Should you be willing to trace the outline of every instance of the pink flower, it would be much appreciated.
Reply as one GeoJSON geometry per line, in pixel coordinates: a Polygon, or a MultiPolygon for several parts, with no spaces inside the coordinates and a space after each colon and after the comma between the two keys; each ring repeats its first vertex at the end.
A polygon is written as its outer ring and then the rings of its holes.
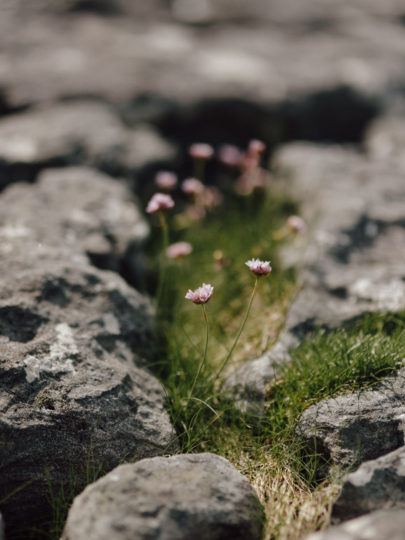
{"type": "Polygon", "coordinates": [[[176,242],[178,243],[171,244],[166,250],[166,254],[168,258],[175,259],[181,258],[190,254],[192,250],[192,245],[187,242],[176,242]]]}
{"type": "Polygon", "coordinates": [[[161,171],[156,174],[155,181],[156,185],[161,189],[170,191],[174,189],[178,182],[177,176],[175,173],[168,171],[161,171]]]}
{"type": "Polygon", "coordinates": [[[198,179],[194,178],[188,178],[182,182],[182,186],[181,187],[184,193],[188,194],[189,195],[198,195],[204,192],[204,185],[198,179]]]}
{"type": "Polygon", "coordinates": [[[216,207],[221,205],[223,201],[223,196],[219,189],[214,186],[207,186],[201,195],[201,203],[208,209],[216,207]]]}
{"type": "Polygon", "coordinates": [[[186,299],[190,299],[193,303],[198,304],[204,304],[208,302],[211,297],[213,293],[214,287],[209,284],[202,283],[204,284],[193,292],[190,288],[185,296],[186,299]]]}
{"type": "Polygon", "coordinates": [[[288,230],[292,232],[297,234],[305,232],[307,228],[307,226],[304,220],[300,217],[295,215],[292,215],[287,218],[286,223],[288,230]]]}
{"type": "Polygon", "coordinates": [[[234,167],[239,165],[242,157],[241,151],[234,145],[224,144],[219,148],[218,155],[218,160],[223,164],[230,167],[234,167]]]}
{"type": "Polygon", "coordinates": [[[248,153],[251,154],[262,154],[266,148],[265,143],[259,140],[254,139],[250,141],[248,148],[248,153]]]}
{"type": "Polygon", "coordinates": [[[204,143],[195,143],[189,147],[189,154],[192,158],[197,159],[207,160],[211,158],[214,154],[214,150],[211,145],[204,143]]]}
{"type": "Polygon", "coordinates": [[[170,195],[159,193],[155,193],[150,200],[146,208],[146,212],[150,214],[158,212],[168,210],[174,207],[174,202],[170,195]]]}
{"type": "Polygon", "coordinates": [[[252,259],[244,263],[248,266],[252,273],[259,277],[263,276],[267,276],[271,271],[272,269],[270,265],[270,261],[262,261],[258,259],[252,259]]]}

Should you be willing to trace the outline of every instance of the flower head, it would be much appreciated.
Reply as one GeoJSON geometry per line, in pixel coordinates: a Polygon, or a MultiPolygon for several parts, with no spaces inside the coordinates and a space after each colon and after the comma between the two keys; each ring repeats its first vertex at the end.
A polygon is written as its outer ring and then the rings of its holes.
{"type": "Polygon", "coordinates": [[[266,276],[270,273],[272,269],[270,265],[270,261],[262,261],[258,259],[251,259],[245,263],[249,268],[253,274],[254,274],[258,277],[266,276]]]}
{"type": "Polygon", "coordinates": [[[251,154],[259,154],[259,155],[263,153],[266,147],[264,142],[256,139],[250,141],[248,148],[248,153],[251,154]]]}
{"type": "Polygon", "coordinates": [[[287,218],[286,222],[286,226],[289,231],[297,234],[305,232],[307,228],[307,226],[304,220],[300,217],[295,215],[292,215],[287,218]]]}
{"type": "Polygon", "coordinates": [[[186,242],[177,242],[167,247],[166,252],[167,257],[171,259],[177,259],[186,256],[190,254],[192,250],[192,247],[190,243],[186,242]]]}
{"type": "Polygon", "coordinates": [[[185,296],[186,299],[190,299],[193,303],[198,304],[204,304],[208,302],[211,297],[213,293],[214,287],[209,284],[202,283],[204,284],[193,292],[190,288],[185,296]]]}
{"type": "Polygon", "coordinates": [[[241,160],[242,155],[240,149],[233,145],[225,144],[219,148],[218,153],[218,160],[223,164],[230,167],[234,167],[239,165],[241,160]]]}
{"type": "Polygon", "coordinates": [[[170,191],[175,188],[178,182],[177,176],[175,173],[168,171],[161,171],[156,174],[155,181],[156,185],[161,189],[170,191]]]}
{"type": "Polygon", "coordinates": [[[214,154],[214,150],[211,145],[210,145],[206,143],[195,143],[190,146],[189,150],[189,154],[192,158],[197,159],[206,160],[210,159],[213,155],[214,154]]]}
{"type": "Polygon", "coordinates": [[[195,178],[188,178],[183,181],[182,184],[181,189],[182,187],[183,192],[189,195],[197,195],[201,194],[204,190],[204,186],[201,181],[195,178]]]}
{"type": "Polygon", "coordinates": [[[174,207],[174,202],[170,195],[159,193],[155,193],[150,200],[146,208],[146,212],[150,214],[155,213],[159,211],[163,211],[168,210],[174,207]]]}

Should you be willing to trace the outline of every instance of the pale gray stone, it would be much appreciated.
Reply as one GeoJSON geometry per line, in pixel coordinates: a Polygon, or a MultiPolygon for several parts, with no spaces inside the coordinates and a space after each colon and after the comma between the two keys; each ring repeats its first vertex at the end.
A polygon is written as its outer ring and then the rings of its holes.
{"type": "Polygon", "coordinates": [[[192,538],[196,540],[218,540],[228,538],[244,540],[261,538],[263,512],[256,495],[246,479],[225,459],[214,454],[187,454],[170,457],[161,457],[143,460],[135,464],[120,466],[84,490],[75,500],[69,512],[62,539],[67,540],[147,540],[184,540],[192,538]]]}
{"type": "Polygon", "coordinates": [[[336,521],[350,519],[379,509],[398,508],[405,510],[405,446],[374,460],[364,462],[356,471],[349,474],[344,478],[341,492],[332,509],[332,518],[336,521]]]}
{"type": "Polygon", "coordinates": [[[397,375],[385,378],[375,389],[356,392],[323,401],[307,409],[300,418],[297,428],[297,433],[305,438],[310,446],[325,454],[333,463],[344,466],[358,464],[366,460],[373,459],[402,446],[404,442],[405,424],[405,372],[403,368],[397,375]]]}
{"type": "Polygon", "coordinates": [[[359,518],[348,521],[338,526],[332,527],[324,531],[307,535],[304,540],[404,540],[405,536],[405,512],[401,509],[399,510],[382,510],[374,512],[359,518]]]}

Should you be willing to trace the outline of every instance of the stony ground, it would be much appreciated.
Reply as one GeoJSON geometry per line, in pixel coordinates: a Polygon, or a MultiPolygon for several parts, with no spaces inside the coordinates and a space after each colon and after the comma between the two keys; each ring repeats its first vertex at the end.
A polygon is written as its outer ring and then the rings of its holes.
{"type": "MultiPolygon", "coordinates": [[[[297,197],[309,227],[307,242],[284,252],[285,264],[298,266],[303,287],[292,306],[278,344],[264,356],[247,364],[228,381],[229,388],[238,388],[241,407],[260,407],[275,363],[288,359],[290,350],[317,324],[334,329],[370,311],[397,311],[405,308],[405,163],[403,151],[405,140],[405,7],[400,0],[329,1],[294,0],[182,0],[162,1],[99,0],[23,1],[3,0],[0,6],[0,241],[1,288],[0,297],[0,461],[2,474],[0,501],[8,538],[21,538],[21,526],[33,527],[46,517],[47,495],[75,470],[80,487],[97,477],[96,462],[107,473],[128,456],[139,463],[121,466],[87,489],[73,506],[63,539],[99,538],[103,529],[109,538],[261,538],[262,514],[253,490],[227,461],[214,455],[161,457],[176,450],[176,439],[164,406],[165,390],[145,368],[155,335],[151,302],[142,292],[144,278],[142,248],[149,229],[136,199],[156,170],[167,166],[181,170],[186,160],[184,149],[195,140],[244,144],[253,137],[267,141],[276,183],[297,197]],[[123,497],[137,486],[144,494],[134,512],[133,500],[123,497]]],[[[306,410],[298,430],[312,441],[314,436],[336,464],[361,465],[348,476],[331,515],[336,522],[373,512],[312,538],[371,538],[403,538],[404,476],[404,372],[368,392],[346,395],[306,410]]]]}

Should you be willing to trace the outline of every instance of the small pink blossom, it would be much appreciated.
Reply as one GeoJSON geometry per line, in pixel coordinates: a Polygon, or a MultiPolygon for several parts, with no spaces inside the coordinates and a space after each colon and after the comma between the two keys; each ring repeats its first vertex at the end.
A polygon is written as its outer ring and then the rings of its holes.
{"type": "Polygon", "coordinates": [[[192,247],[190,243],[186,242],[177,242],[167,247],[166,252],[167,257],[171,259],[176,259],[181,258],[190,254],[192,250],[192,247]]]}
{"type": "Polygon", "coordinates": [[[170,209],[174,207],[174,202],[170,195],[165,194],[161,193],[155,193],[150,200],[146,208],[146,212],[150,214],[155,213],[161,211],[165,211],[170,209]]]}
{"type": "Polygon", "coordinates": [[[202,283],[204,284],[193,292],[190,288],[185,296],[186,299],[190,299],[193,303],[198,304],[204,304],[208,302],[211,297],[213,293],[214,287],[209,284],[202,283]]]}
{"type": "Polygon", "coordinates": [[[224,144],[219,148],[218,153],[218,160],[223,164],[230,167],[235,167],[239,165],[242,157],[241,151],[235,145],[224,144]]]}
{"type": "Polygon", "coordinates": [[[189,154],[192,158],[197,159],[206,160],[210,159],[213,155],[214,154],[214,150],[211,145],[204,143],[195,143],[190,146],[189,150],[189,154]]]}
{"type": "Polygon", "coordinates": [[[175,173],[168,171],[161,171],[156,174],[155,181],[156,185],[161,189],[170,191],[174,189],[178,182],[177,176],[175,173]]]}
{"type": "Polygon", "coordinates": [[[272,269],[270,265],[270,261],[262,261],[258,259],[252,259],[244,263],[248,266],[252,273],[259,277],[263,276],[267,276],[271,271],[272,269]]]}
{"type": "Polygon", "coordinates": [[[266,147],[264,142],[256,139],[250,141],[248,148],[248,153],[251,154],[259,154],[259,155],[263,153],[266,147]]]}
{"type": "Polygon", "coordinates": [[[204,190],[201,195],[201,204],[205,207],[209,209],[214,208],[221,205],[223,201],[223,196],[221,192],[217,187],[213,186],[207,186],[204,190]]]}
{"type": "Polygon", "coordinates": [[[287,218],[286,222],[286,226],[289,231],[297,234],[305,232],[307,228],[307,226],[304,220],[300,217],[295,215],[292,215],[287,218]]]}
{"type": "Polygon", "coordinates": [[[195,178],[188,178],[182,182],[182,186],[181,187],[184,193],[188,194],[189,195],[199,195],[203,192],[205,188],[201,181],[195,178]]]}

